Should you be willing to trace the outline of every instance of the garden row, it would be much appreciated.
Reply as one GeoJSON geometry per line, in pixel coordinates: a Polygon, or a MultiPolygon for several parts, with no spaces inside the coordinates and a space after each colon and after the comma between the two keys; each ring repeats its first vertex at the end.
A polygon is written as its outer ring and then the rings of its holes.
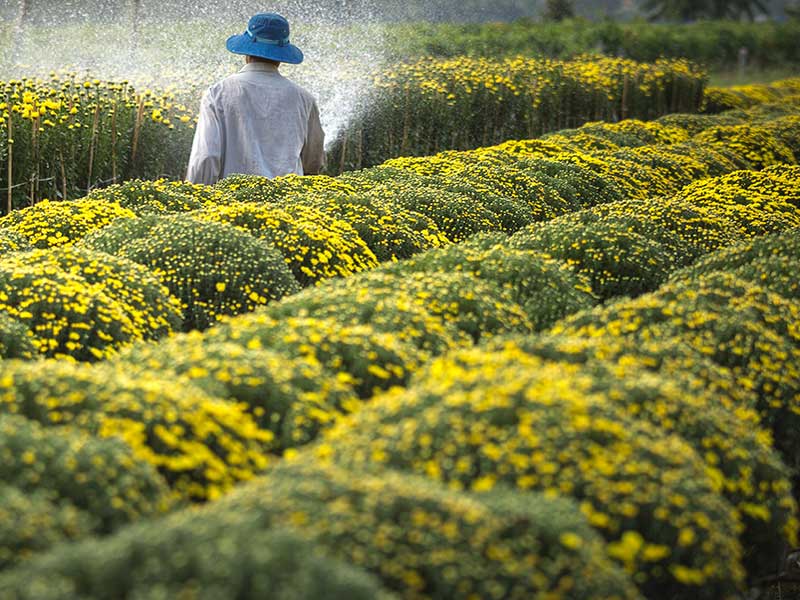
{"type": "MultiPolygon", "coordinates": [[[[472,148],[512,138],[530,136],[599,119],[649,118],[676,111],[693,112],[699,108],[706,76],[685,61],[664,61],[642,65],[629,60],[594,58],[566,62],[526,59],[500,61],[464,58],[456,60],[425,60],[363,75],[369,79],[356,118],[328,155],[331,171],[373,165],[396,155],[433,153],[446,148],[472,148]]],[[[96,187],[136,178],[183,177],[193,134],[193,117],[181,101],[193,104],[198,100],[191,92],[186,99],[171,93],[136,92],[128,83],[114,83],[53,74],[47,81],[33,78],[0,82],[0,188],[3,192],[4,212],[47,198],[77,198],[96,187]]]]}
{"type": "Polygon", "coordinates": [[[23,356],[32,352],[94,361],[112,355],[118,347],[139,339],[156,339],[176,329],[204,329],[222,316],[245,312],[332,276],[347,275],[375,267],[380,262],[405,258],[426,249],[463,240],[476,232],[515,232],[525,226],[593,205],[623,199],[646,199],[648,195],[670,195],[692,181],[745,168],[760,168],[775,163],[793,163],[798,147],[798,120],[790,103],[719,116],[674,116],[655,123],[594,124],[536,140],[513,142],[475,151],[446,153],[426,158],[394,159],[379,167],[337,177],[284,178],[272,181],[256,177],[231,177],[213,187],[176,183],[135,181],[96,191],[82,201],[44,202],[2,217],[4,253],[33,246],[42,250],[31,254],[8,254],[3,261],[3,311],[35,333],[33,341],[21,334],[25,328],[8,326],[3,356],[23,356]]]}
{"type": "MultiPolygon", "coordinates": [[[[783,166],[704,179],[670,198],[605,203],[506,235],[489,233],[364,273],[318,285],[252,314],[232,318],[208,330],[133,347],[108,364],[87,366],[56,362],[4,363],[5,408],[33,420],[9,421],[9,440],[39,432],[91,431],[97,444],[123,438],[138,460],[159,468],[175,493],[214,497],[231,481],[272,463],[265,477],[210,505],[44,554],[0,578],[0,590],[11,597],[94,597],[224,591],[255,597],[270,586],[302,589],[312,598],[329,592],[289,575],[309,569],[344,594],[378,593],[378,586],[408,598],[525,597],[544,592],[562,598],[729,598],[770,567],[785,545],[796,543],[797,511],[790,483],[800,448],[794,433],[800,348],[797,282],[800,167],[783,166]],[[657,289],[654,293],[613,301],[616,294],[657,289]],[[299,557],[292,554],[309,542],[315,546],[299,557]],[[593,235],[596,243],[587,248],[577,242],[593,235]],[[632,243],[646,246],[644,254],[631,252],[632,243]],[[531,335],[556,323],[546,336],[531,335]],[[673,282],[658,287],[670,271],[673,282]]],[[[17,475],[18,488],[63,495],[59,508],[88,502],[74,489],[44,477],[30,482],[17,475]]],[[[36,550],[72,530],[34,514],[36,550]]],[[[154,512],[169,508],[148,474],[136,473],[154,512]]],[[[49,454],[37,451],[24,473],[46,472],[49,454]]],[[[118,508],[140,518],[144,509],[120,493],[118,508]]],[[[12,540],[27,551],[33,545],[18,533],[12,540]]]]}
{"type": "MultiPolygon", "coordinates": [[[[676,195],[675,191],[691,180],[746,165],[761,167],[774,162],[794,162],[787,142],[797,147],[796,121],[786,116],[757,125],[718,126],[715,117],[685,117],[687,126],[710,128],[690,145],[687,132],[671,125],[634,123],[592,126],[583,131],[565,132],[548,140],[507,145],[503,154],[498,148],[429,158],[431,173],[414,174],[424,167],[424,160],[397,161],[384,167],[341,178],[292,178],[270,182],[247,177],[224,181],[225,191],[168,184],[146,186],[140,182],[108,191],[141,212],[164,212],[167,207],[186,211],[190,202],[238,192],[240,199],[275,200],[290,215],[292,206],[339,206],[340,214],[327,214],[343,228],[346,214],[360,215],[359,231],[372,232],[369,248],[403,257],[425,248],[407,246],[405,239],[417,239],[388,219],[386,228],[377,227],[369,208],[392,190],[403,193],[403,182],[417,190],[416,197],[435,221],[424,230],[427,237],[440,226],[454,242],[482,230],[492,232],[467,243],[418,255],[409,262],[390,263],[377,270],[311,287],[260,312],[231,319],[204,332],[133,347],[113,362],[89,367],[60,362],[4,363],[5,407],[47,426],[68,423],[93,436],[89,439],[112,444],[117,437],[126,442],[115,447],[147,465],[136,479],[141,489],[113,496],[119,512],[109,524],[23,528],[14,543],[24,552],[9,552],[10,562],[61,537],[79,537],[88,531],[105,532],[125,521],[166,510],[179,494],[183,499],[213,498],[265,468],[276,456],[308,443],[324,429],[380,390],[395,384],[406,384],[410,375],[435,356],[504,332],[530,333],[546,327],[562,316],[622,293],[634,294],[652,290],[677,266],[688,263],[711,250],[754,235],[797,226],[796,167],[773,167],[759,174],[740,172],[696,183],[676,195]],[[472,199],[482,198],[494,212],[476,203],[464,211],[446,185],[476,186],[472,199]],[[534,221],[564,215],[537,226],[511,220],[513,201],[524,202],[534,221]],[[377,196],[340,195],[342,188],[364,177],[377,196]],[[657,185],[654,189],[672,189],[673,200],[646,201],[640,185],[657,185]],[[522,168],[532,160],[564,176],[535,179],[522,168]],[[637,180],[613,162],[638,158],[637,180]],[[581,144],[607,145],[605,150],[584,153],[573,149],[581,144]],[[667,158],[680,161],[689,152],[696,158],[668,168],[667,158]],[[594,245],[575,247],[574,242],[594,235],[594,245]],[[745,193],[753,202],[746,211],[739,206],[745,193]],[[645,138],[673,143],[645,146],[645,138]],[[405,232],[398,243],[384,233],[405,232]],[[464,228],[454,215],[474,224],[464,228]],[[623,140],[638,148],[619,149],[623,140]],[[197,191],[193,196],[178,193],[176,189],[197,191]],[[517,233],[504,243],[503,231],[517,233]],[[143,503],[128,507],[131,496],[143,503]],[[377,186],[371,174],[387,185],[377,186]],[[183,375],[183,385],[173,385],[183,375]]],[[[758,493],[721,501],[702,485],[699,503],[709,500],[712,517],[738,524],[749,505],[756,516],[769,515],[742,534],[747,549],[771,550],[784,538],[793,510],[781,466],[764,459],[770,466],[756,475],[774,482],[775,503],[764,508],[758,493]]],[[[170,285],[170,276],[192,271],[209,278],[201,262],[206,253],[169,253],[182,243],[177,231],[204,231],[193,219],[159,217],[121,220],[87,238],[113,243],[119,236],[168,224],[156,235],[140,237],[143,246],[128,244],[151,257],[167,255],[166,262],[156,269],[170,285]],[[170,271],[176,265],[185,271],[170,271]]],[[[18,272],[22,263],[42,266],[34,281],[66,273],[96,281],[82,287],[111,295],[138,289],[134,277],[121,287],[106,265],[131,263],[73,247],[8,256],[4,261],[18,272]]],[[[741,580],[739,539],[722,536],[714,549],[725,548],[737,557],[727,571],[705,573],[713,583],[699,579],[689,558],[680,559],[672,570],[661,566],[635,582],[649,591],[655,585],[689,594],[708,588],[710,597],[725,586],[715,578],[731,575],[734,588],[741,580]]],[[[234,213],[248,216],[240,224],[260,223],[259,232],[269,232],[286,254],[296,273],[309,256],[318,261],[306,267],[313,276],[315,267],[353,266],[353,259],[328,250],[321,262],[319,249],[307,254],[288,221],[264,220],[268,204],[233,205],[234,213]],[[296,245],[280,245],[281,238],[296,245]]],[[[413,598],[418,585],[424,585],[428,596],[451,597],[462,566],[475,563],[475,555],[453,558],[450,570],[430,572],[413,568],[393,573],[390,561],[371,566],[387,585],[413,598]]],[[[18,489],[37,489],[47,496],[30,521],[42,523],[44,515],[55,515],[53,504],[81,514],[90,501],[101,502],[89,486],[68,487],[40,476],[18,483],[18,489]]],[[[557,529],[559,550],[586,540],[590,569],[583,579],[590,590],[596,577],[631,594],[631,588],[598,550],[596,537],[573,517],[568,531],[557,529]],[[578,528],[580,535],[562,537],[578,528]]],[[[56,230],[36,240],[42,245],[65,244],[87,233],[100,200],[94,199],[95,212],[82,206],[58,226],[54,211],[39,223],[56,224],[56,230]]],[[[313,510],[329,510],[324,498],[347,485],[348,472],[320,474],[321,489],[293,491],[307,475],[288,470],[285,506],[299,505],[296,495],[321,494],[313,510]]],[[[467,546],[499,553],[482,569],[501,569],[503,577],[484,577],[485,570],[472,572],[477,591],[502,585],[518,568],[492,536],[485,545],[467,546]]],[[[365,488],[348,492],[362,509],[350,515],[350,527],[331,522],[332,548],[350,536],[367,509],[381,511],[368,494],[382,479],[363,479],[365,488]]],[[[78,570],[77,584],[102,595],[114,569],[131,563],[125,559],[106,568],[94,560],[78,570]]],[[[644,537],[652,532],[639,525],[604,532],[612,545],[630,542],[633,531],[644,537]]],[[[56,453],[27,456],[28,472],[45,473],[56,453]]],[[[396,496],[385,500],[407,506],[411,501],[404,477],[389,486],[396,496]]],[[[23,216],[44,214],[29,210],[16,213],[18,234],[36,230],[23,216]]],[[[514,511],[514,524],[496,520],[486,526],[499,533],[530,517],[514,511]]],[[[431,502],[461,503],[459,494],[433,490],[431,502]]],[[[288,515],[295,526],[318,520],[300,509],[288,515]]],[[[243,292],[218,278],[207,281],[209,290],[243,292]]],[[[354,541],[353,554],[344,559],[363,566],[364,546],[354,541]]],[[[570,514],[569,506],[542,500],[542,510],[570,514]]],[[[770,107],[750,112],[750,121],[785,109],[770,107]]],[[[29,306],[55,314],[62,309],[45,306],[41,295],[29,306]]],[[[100,469],[106,477],[122,476],[126,471],[112,466],[100,469]]],[[[648,550],[645,555],[665,559],[663,547],[648,550]]],[[[215,233],[231,237],[236,230],[218,225],[215,233]]],[[[38,207],[53,211],[85,201],[38,207]]],[[[66,575],[53,586],[72,585],[77,581],[66,575]]],[[[528,585],[540,586],[549,579],[538,574],[528,585]]],[[[404,214],[389,203],[383,216],[404,214]]],[[[441,558],[449,545],[437,545],[431,551],[441,558]]],[[[157,577],[176,577],[167,564],[157,577]]],[[[687,556],[693,556],[699,543],[688,542],[687,556]]],[[[130,551],[130,538],[113,541],[130,551]]],[[[442,535],[466,535],[468,528],[452,534],[452,525],[442,535]]],[[[196,292],[198,278],[182,287],[196,292]]],[[[162,530],[159,524],[145,537],[145,541],[162,530]]],[[[227,250],[216,254],[218,262],[228,257],[227,250]]],[[[239,253],[232,263],[246,266],[239,253]]],[[[67,319],[85,325],[86,317],[67,319]]],[[[173,533],[186,542],[181,527],[173,533]]],[[[531,541],[522,551],[540,547],[531,541]]],[[[426,526],[423,518],[411,533],[426,526]]],[[[482,508],[487,520],[494,509],[482,508]]],[[[695,471],[675,471],[681,477],[695,471]]],[[[383,527],[375,535],[389,535],[383,527]]],[[[395,199],[403,210],[413,210],[395,199]]]]}

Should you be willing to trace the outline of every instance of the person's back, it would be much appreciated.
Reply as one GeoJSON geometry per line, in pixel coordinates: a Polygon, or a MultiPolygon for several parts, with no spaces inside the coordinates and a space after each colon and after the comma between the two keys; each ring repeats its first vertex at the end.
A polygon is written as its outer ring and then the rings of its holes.
{"type": "Polygon", "coordinates": [[[303,58],[301,51],[290,44],[288,38],[288,24],[282,17],[270,13],[257,15],[252,18],[245,34],[229,38],[227,46],[232,52],[247,56],[247,63],[241,71],[211,86],[203,97],[186,179],[195,183],[211,184],[228,175],[236,173],[261,175],[271,178],[292,173],[301,175],[318,173],[324,165],[324,134],[320,125],[318,108],[313,96],[278,72],[279,62],[300,63],[303,58]]]}

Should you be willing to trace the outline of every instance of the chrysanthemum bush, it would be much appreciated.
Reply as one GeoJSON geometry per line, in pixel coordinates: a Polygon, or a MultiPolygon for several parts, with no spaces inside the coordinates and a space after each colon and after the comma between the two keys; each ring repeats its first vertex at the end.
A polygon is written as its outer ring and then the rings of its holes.
{"type": "Polygon", "coordinates": [[[117,203],[90,199],[83,199],[68,202],[44,200],[33,206],[14,211],[0,218],[0,227],[21,235],[35,248],[46,248],[71,244],[81,239],[91,232],[102,228],[118,219],[135,217],[134,213],[117,203]]]}
{"type": "Polygon", "coordinates": [[[323,175],[305,176],[289,175],[271,179],[262,176],[235,174],[223,179],[213,186],[215,191],[222,194],[226,199],[243,202],[262,202],[279,203],[285,200],[291,200],[303,197],[310,193],[327,195],[332,194],[341,194],[348,195],[354,193],[358,188],[345,179],[323,175]]]}
{"type": "Polygon", "coordinates": [[[800,319],[800,308],[797,303],[724,272],[716,272],[662,286],[657,292],[632,300],[622,301],[567,318],[552,329],[554,333],[588,337],[602,335],[623,336],[638,340],[673,338],[686,343],[694,352],[730,369],[738,385],[756,395],[755,407],[761,416],[762,426],[772,431],[775,445],[781,452],[788,465],[794,469],[800,462],[800,440],[797,435],[799,410],[796,405],[800,392],[800,333],[795,326],[800,319]]]}
{"type": "Polygon", "coordinates": [[[602,216],[586,210],[560,217],[546,223],[534,225],[517,233],[508,240],[507,244],[512,249],[543,252],[563,261],[575,269],[577,274],[588,279],[593,293],[603,300],[620,295],[637,295],[654,289],[665,280],[674,265],[686,264],[680,241],[677,236],[656,224],[626,216],[602,216]]]}
{"type": "Polygon", "coordinates": [[[32,249],[30,244],[26,237],[19,233],[0,227],[0,256],[3,256],[9,253],[19,251],[24,251],[32,249]]]}
{"type": "Polygon", "coordinates": [[[534,496],[525,500],[500,491],[484,498],[461,494],[422,479],[389,472],[379,475],[306,464],[309,458],[299,455],[292,463],[271,470],[263,481],[246,487],[209,509],[209,513],[257,513],[264,524],[290,522],[325,550],[350,563],[368,569],[380,579],[385,587],[406,598],[499,597],[528,598],[546,590],[554,598],[589,598],[601,593],[604,597],[635,598],[636,593],[623,573],[614,567],[604,554],[598,539],[571,503],[534,496]]]}
{"type": "MultiPolygon", "coordinates": [[[[175,506],[175,499],[163,479],[152,465],[137,461],[131,449],[119,440],[98,438],[87,433],[60,427],[46,427],[21,415],[3,414],[0,418],[0,452],[3,458],[1,471],[3,481],[24,491],[45,490],[60,502],[67,503],[86,513],[93,532],[108,533],[130,522],[165,512],[175,506]]],[[[4,399],[12,398],[6,389],[4,399]]],[[[14,367],[6,363],[13,371],[14,367]]]]}
{"type": "Polygon", "coordinates": [[[734,593],[743,583],[737,512],[719,494],[720,484],[688,443],[643,420],[634,418],[610,399],[613,393],[636,394],[638,390],[593,391],[594,378],[576,368],[536,360],[519,351],[489,352],[471,349],[449,354],[418,373],[411,388],[388,393],[334,426],[313,451],[319,460],[332,460],[349,468],[402,469],[447,482],[451,488],[485,492],[502,483],[524,490],[574,497],[588,521],[607,539],[606,553],[624,566],[645,597],[721,598],[734,593]]]}
{"type": "Polygon", "coordinates": [[[306,315],[335,318],[343,324],[370,324],[374,327],[400,335],[401,339],[421,340],[420,348],[427,349],[433,331],[420,330],[416,314],[428,314],[427,321],[440,323],[438,330],[442,332],[451,329],[476,341],[499,331],[531,331],[531,325],[523,310],[502,288],[493,282],[478,280],[466,273],[426,273],[396,274],[389,271],[380,270],[341,280],[334,285],[298,294],[268,309],[267,313],[277,319],[285,317],[306,315]]]}
{"type": "Polygon", "coordinates": [[[269,348],[288,356],[320,363],[329,374],[336,377],[338,384],[351,386],[359,398],[369,398],[379,390],[405,384],[429,355],[421,352],[411,343],[404,341],[395,333],[379,331],[370,324],[354,325],[343,324],[334,317],[324,318],[317,316],[289,316],[276,319],[260,310],[253,313],[225,319],[203,334],[204,339],[212,343],[233,343],[250,348],[269,348]]]}
{"type": "Polygon", "coordinates": [[[495,284],[508,293],[509,297],[525,311],[533,330],[540,330],[551,325],[561,317],[591,306],[595,303],[588,280],[573,272],[566,263],[539,252],[504,247],[502,242],[495,244],[496,237],[483,234],[468,242],[426,252],[413,258],[382,269],[402,277],[412,273],[464,273],[495,284]],[[486,238],[487,249],[481,247],[483,242],[482,238],[486,238]]]}
{"type": "Polygon", "coordinates": [[[354,194],[346,196],[329,196],[319,195],[309,196],[296,200],[285,200],[284,204],[295,202],[308,203],[319,210],[351,225],[374,254],[379,262],[407,258],[420,251],[449,244],[450,240],[440,230],[432,218],[424,213],[415,211],[381,198],[376,195],[354,194]]]}
{"type": "MultiPolygon", "coordinates": [[[[143,332],[134,323],[124,304],[105,291],[103,284],[91,284],[79,275],[65,271],[47,262],[28,265],[26,259],[27,255],[23,253],[0,260],[0,311],[26,326],[30,332],[37,353],[49,357],[70,357],[83,361],[97,361],[113,355],[121,346],[144,337],[143,332]]],[[[14,353],[24,353],[24,341],[18,337],[16,342],[10,342],[14,353]]]]}
{"type": "Polygon", "coordinates": [[[69,504],[61,504],[49,493],[43,490],[36,490],[25,492],[4,482],[0,486],[0,546],[0,569],[7,569],[37,553],[48,549],[55,545],[89,535],[91,531],[88,516],[69,504]]]}
{"type": "Polygon", "coordinates": [[[138,332],[137,338],[148,339],[157,339],[181,328],[182,315],[180,302],[170,294],[169,290],[153,272],[138,263],[102,252],[74,246],[40,250],[15,256],[16,260],[29,266],[44,269],[57,269],[82,278],[88,286],[95,287],[122,306],[126,316],[138,332]]]}
{"type": "MultiPolygon", "coordinates": [[[[674,266],[689,263],[708,253],[735,243],[740,237],[736,234],[732,223],[726,216],[696,207],[689,202],[673,197],[655,197],[645,200],[623,200],[599,205],[591,209],[591,213],[606,218],[634,219],[639,222],[653,224],[658,228],[654,231],[668,231],[670,235],[667,241],[671,242],[673,257],[679,261],[674,266]],[[679,251],[674,251],[675,237],[679,243],[679,251]]],[[[637,226],[638,231],[648,231],[637,226]]]]}
{"type": "Polygon", "coordinates": [[[344,220],[332,218],[316,208],[300,204],[286,205],[282,208],[268,203],[239,203],[227,204],[192,214],[198,220],[229,224],[240,228],[278,249],[300,285],[305,286],[336,276],[345,276],[377,266],[377,259],[355,229],[344,220]]]}
{"type": "Polygon", "coordinates": [[[459,242],[478,232],[485,231],[503,231],[503,221],[495,212],[478,200],[470,196],[441,189],[430,185],[414,186],[406,186],[404,181],[393,182],[376,185],[370,191],[367,197],[398,205],[402,209],[409,210],[427,215],[450,241],[459,242]]]}
{"type": "Polygon", "coordinates": [[[691,445],[706,464],[707,471],[719,479],[721,493],[735,508],[744,527],[741,535],[745,567],[754,579],[769,571],[785,546],[797,542],[797,506],[792,496],[788,470],[772,447],[772,439],[769,433],[759,427],[759,416],[750,404],[751,397],[733,389],[731,376],[709,361],[691,354],[690,350],[669,342],[644,343],[644,347],[608,336],[590,339],[552,336],[517,337],[492,340],[489,350],[523,351],[547,362],[567,363],[574,367],[575,374],[589,374],[592,379],[590,387],[593,392],[600,392],[628,414],[649,422],[665,432],[677,434],[691,445]]]}
{"type": "Polygon", "coordinates": [[[66,426],[104,438],[119,438],[130,447],[134,459],[157,469],[180,497],[200,501],[217,498],[237,482],[250,479],[269,462],[266,450],[275,435],[258,427],[243,406],[208,395],[188,381],[126,373],[124,366],[74,364],[63,361],[40,361],[35,363],[5,363],[0,388],[3,412],[19,414],[49,427],[66,426]]]}
{"type": "Polygon", "coordinates": [[[298,290],[299,286],[278,250],[231,225],[203,222],[184,216],[149,216],[138,219],[125,219],[88,237],[82,243],[85,247],[110,253],[143,265],[153,271],[181,302],[184,319],[184,329],[203,329],[211,325],[221,316],[246,312],[298,290]]]}
{"type": "Polygon", "coordinates": [[[718,126],[707,129],[695,136],[694,141],[698,143],[706,143],[726,146],[735,151],[749,163],[750,168],[757,169],[780,163],[795,163],[796,158],[791,149],[764,126],[744,124],[732,126],[718,126]]]}
{"type": "Polygon", "coordinates": [[[134,526],[109,539],[65,546],[1,577],[0,590],[11,598],[30,598],[33,590],[63,590],[57,599],[71,592],[91,599],[162,589],[170,591],[197,590],[198,585],[208,592],[238,590],[244,599],[287,591],[287,596],[309,598],[392,598],[441,599],[474,595],[483,598],[528,598],[546,594],[553,599],[615,598],[622,600],[639,598],[627,577],[604,556],[602,545],[571,503],[533,495],[525,501],[500,493],[478,497],[456,493],[430,482],[398,474],[379,476],[295,463],[271,470],[269,476],[202,510],[173,515],[157,523],[134,526]]]}
{"type": "Polygon", "coordinates": [[[4,312],[0,312],[0,359],[5,358],[14,358],[29,359],[34,357],[37,353],[36,343],[28,327],[22,322],[15,319],[4,312]]]}
{"type": "Polygon", "coordinates": [[[312,357],[293,357],[271,350],[226,342],[207,340],[198,331],[193,333],[174,336],[158,344],[139,344],[123,352],[119,358],[120,367],[128,373],[155,374],[165,378],[185,377],[195,386],[216,397],[226,398],[245,406],[260,428],[273,433],[273,439],[263,447],[271,453],[282,453],[285,449],[304,444],[316,437],[319,431],[330,424],[344,410],[353,410],[357,402],[352,386],[329,373],[312,357]]]}
{"type": "Polygon", "coordinates": [[[800,266],[800,228],[794,228],[782,232],[754,238],[752,240],[728,247],[706,256],[699,260],[690,267],[674,273],[671,279],[685,281],[703,275],[719,271],[729,272],[740,278],[759,285],[790,299],[800,299],[800,283],[797,278],[797,270],[800,266]]]}
{"type": "Polygon", "coordinates": [[[182,515],[168,522],[162,521],[134,526],[111,538],[86,540],[80,543],[64,545],[49,553],[40,555],[18,568],[0,575],[0,595],[11,600],[67,599],[78,597],[91,600],[125,597],[151,597],[180,598],[199,594],[203,597],[235,597],[244,600],[257,600],[269,597],[301,598],[309,600],[390,600],[397,598],[383,589],[377,579],[364,571],[322,552],[316,544],[287,529],[264,529],[257,515],[231,513],[213,521],[196,516],[182,515]]]}
{"type": "Polygon", "coordinates": [[[215,205],[215,200],[222,195],[211,187],[187,182],[170,182],[162,179],[154,181],[143,181],[137,179],[95,190],[87,194],[87,199],[116,203],[132,211],[138,216],[153,214],[183,213],[215,205]]]}
{"type": "Polygon", "coordinates": [[[797,209],[799,201],[796,183],[790,178],[783,176],[780,171],[774,172],[767,168],[764,172],[740,170],[721,177],[698,181],[687,186],[676,195],[677,198],[692,203],[704,212],[724,217],[731,222],[737,235],[741,238],[746,238],[800,226],[800,214],[797,209]]]}

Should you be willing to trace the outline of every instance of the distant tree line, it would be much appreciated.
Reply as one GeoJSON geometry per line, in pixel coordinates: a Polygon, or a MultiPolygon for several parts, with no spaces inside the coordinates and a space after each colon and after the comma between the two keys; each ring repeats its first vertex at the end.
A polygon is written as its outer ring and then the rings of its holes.
{"type": "MultiPolygon", "coordinates": [[[[754,19],[763,15],[778,16],[799,16],[800,0],[444,0],[437,2],[422,0],[407,0],[403,2],[388,0],[315,0],[313,4],[306,0],[275,0],[269,4],[273,9],[308,21],[347,22],[354,20],[382,20],[395,21],[418,20],[431,21],[512,20],[524,17],[536,17],[556,21],[576,17],[599,19],[607,17],[647,17],[656,20],[689,22],[700,19],[754,19]]],[[[0,5],[0,18],[7,22],[49,23],[56,13],[60,21],[91,22],[129,19],[161,21],[178,18],[206,17],[242,19],[264,8],[263,3],[253,0],[233,0],[223,3],[186,4],[185,0],[7,0],[0,5]]]]}

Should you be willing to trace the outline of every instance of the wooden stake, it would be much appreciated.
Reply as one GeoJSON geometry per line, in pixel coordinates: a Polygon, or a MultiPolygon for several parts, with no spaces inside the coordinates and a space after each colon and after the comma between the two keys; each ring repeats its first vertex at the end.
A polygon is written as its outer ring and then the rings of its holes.
{"type": "Polygon", "coordinates": [[[64,161],[63,152],[59,149],[60,168],[62,180],[62,200],[68,200],[67,193],[67,184],[64,161]]]}
{"type": "Polygon", "coordinates": [[[139,102],[133,136],[131,158],[131,167],[133,168],[137,154],[139,133],[141,127],[144,108],[144,99],[142,96],[139,102]]]}
{"type": "Polygon", "coordinates": [[[95,145],[97,133],[100,108],[99,100],[96,104],[91,135],[87,182],[86,193],[88,194],[91,190],[91,183],[94,157],[95,145]]]}
{"type": "Polygon", "coordinates": [[[9,105],[8,124],[8,153],[7,176],[8,191],[7,196],[7,214],[10,214],[12,210],[13,168],[13,112],[9,105]]]}

